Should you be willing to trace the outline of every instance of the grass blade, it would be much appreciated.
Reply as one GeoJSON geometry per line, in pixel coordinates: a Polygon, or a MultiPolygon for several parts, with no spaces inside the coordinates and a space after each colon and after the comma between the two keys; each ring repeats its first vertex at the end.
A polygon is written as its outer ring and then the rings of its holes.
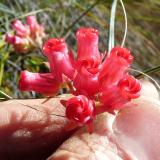
{"type": "Polygon", "coordinates": [[[108,55],[113,47],[114,47],[114,43],[115,39],[114,40],[115,34],[114,36],[115,28],[115,17],[116,13],[117,1],[119,0],[113,0],[111,11],[110,19],[109,30],[108,45],[108,55]]]}

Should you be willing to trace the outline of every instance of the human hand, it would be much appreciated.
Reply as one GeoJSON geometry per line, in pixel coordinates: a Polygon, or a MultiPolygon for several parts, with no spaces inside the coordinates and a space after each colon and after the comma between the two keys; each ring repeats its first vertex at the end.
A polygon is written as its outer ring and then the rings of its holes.
{"type": "Polygon", "coordinates": [[[154,86],[147,82],[143,82],[142,96],[138,99],[129,103],[127,108],[123,109],[116,118],[113,116],[107,113],[99,115],[95,123],[95,129],[92,134],[88,134],[85,128],[77,129],[66,131],[67,121],[64,117],[59,117],[52,114],[60,115],[64,115],[64,107],[59,102],[59,98],[54,98],[43,104],[42,105],[43,99],[29,100],[13,100],[1,102],[0,107],[0,159],[5,160],[12,159],[35,160],[43,160],[50,156],[49,160],[89,160],[87,159],[96,160],[103,160],[111,159],[115,160],[119,159],[128,160],[133,160],[137,158],[139,160],[152,160],[150,159],[158,160],[160,156],[160,142],[159,137],[160,123],[160,103],[158,99],[158,94],[154,86]],[[34,110],[26,106],[22,105],[22,103],[38,109],[41,111],[34,110]],[[71,136],[74,131],[75,133],[71,136]],[[59,147],[62,142],[63,144],[59,147]]]}

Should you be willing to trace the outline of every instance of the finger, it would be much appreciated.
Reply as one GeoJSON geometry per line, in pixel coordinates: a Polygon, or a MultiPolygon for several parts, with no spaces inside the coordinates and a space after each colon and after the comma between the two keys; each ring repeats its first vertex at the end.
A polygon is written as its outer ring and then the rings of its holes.
{"type": "Polygon", "coordinates": [[[54,154],[47,159],[49,160],[112,160],[121,160],[123,159],[119,156],[118,151],[116,145],[112,140],[112,128],[111,130],[110,125],[115,117],[111,115],[106,113],[101,115],[100,115],[96,122],[94,126],[95,130],[92,134],[88,134],[84,127],[83,129],[82,129],[75,133],[71,138],[64,142],[54,154]]]}
{"type": "Polygon", "coordinates": [[[147,80],[143,79],[139,80],[141,81],[142,85],[141,93],[140,94],[144,96],[147,96],[151,98],[151,97],[157,99],[159,99],[159,95],[158,91],[155,86],[154,84],[147,80]]]}
{"type": "Polygon", "coordinates": [[[160,156],[160,132],[159,134],[160,128],[160,103],[159,101],[152,98],[145,97],[141,97],[140,99],[128,104],[128,108],[122,110],[117,117],[114,124],[114,132],[116,139],[117,142],[122,149],[126,151],[126,153],[130,155],[131,159],[142,160],[140,159],[147,160],[159,160],[160,156]]]}
{"type": "Polygon", "coordinates": [[[46,156],[65,140],[71,133],[66,131],[65,128],[67,121],[64,117],[55,116],[54,114],[59,115],[64,115],[64,108],[59,102],[60,98],[55,98],[50,100],[44,104],[41,103],[45,100],[44,99],[34,100],[12,100],[4,102],[0,104],[0,157],[14,157],[18,158],[19,156],[22,160],[22,156],[26,156],[26,159],[31,159],[31,156],[36,157],[43,157],[42,159],[46,159],[43,156],[46,156]],[[37,109],[41,111],[34,110],[22,104],[26,104],[37,109]]]}

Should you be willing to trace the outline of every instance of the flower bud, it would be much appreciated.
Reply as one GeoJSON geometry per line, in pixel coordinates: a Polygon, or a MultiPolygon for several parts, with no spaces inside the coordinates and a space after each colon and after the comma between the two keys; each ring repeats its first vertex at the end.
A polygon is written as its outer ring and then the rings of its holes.
{"type": "Polygon", "coordinates": [[[8,34],[7,33],[5,38],[6,42],[7,42],[12,45],[14,49],[16,52],[25,53],[29,51],[30,47],[30,45],[27,39],[19,37],[14,35],[8,34]]]}
{"type": "Polygon", "coordinates": [[[29,33],[29,32],[28,28],[24,25],[22,23],[20,20],[15,20],[14,22],[13,20],[12,27],[16,32],[16,35],[22,37],[26,37],[29,33]]]}
{"type": "Polygon", "coordinates": [[[31,31],[34,31],[36,28],[38,24],[35,16],[27,16],[26,19],[26,21],[29,26],[31,31]]]}
{"type": "Polygon", "coordinates": [[[30,35],[33,39],[37,40],[35,39],[41,39],[41,38],[45,37],[44,27],[38,24],[37,20],[35,16],[27,16],[26,21],[29,27],[30,31],[30,35]]]}

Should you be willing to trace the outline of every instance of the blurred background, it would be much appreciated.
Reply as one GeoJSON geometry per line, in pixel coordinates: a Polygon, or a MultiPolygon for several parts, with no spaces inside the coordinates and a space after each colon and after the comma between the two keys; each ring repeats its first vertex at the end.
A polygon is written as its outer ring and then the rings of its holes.
{"type": "MultiPolygon", "coordinates": [[[[110,12],[112,0],[38,0],[0,0],[0,89],[14,98],[31,98],[40,97],[40,95],[30,92],[21,92],[18,88],[18,83],[20,71],[25,69],[34,72],[47,72],[48,69],[43,62],[48,60],[43,55],[40,48],[36,48],[28,53],[18,53],[13,50],[12,46],[5,43],[4,39],[4,35],[12,30],[11,23],[13,20],[18,19],[24,22],[27,15],[36,15],[38,22],[44,26],[47,38],[54,37],[64,37],[68,43],[68,47],[73,49],[73,50],[76,55],[76,44],[75,33],[78,28],[83,26],[94,27],[99,30],[100,38],[99,49],[102,53],[108,48],[107,44],[109,25],[110,12]]],[[[125,43],[125,47],[129,48],[135,57],[135,60],[132,67],[142,71],[149,70],[160,65],[160,0],[123,0],[126,8],[128,20],[128,29],[127,38],[125,43]]],[[[122,41],[124,32],[124,17],[122,8],[119,2],[117,7],[116,16],[116,23],[115,27],[116,35],[116,45],[120,45],[122,41]]],[[[160,70],[157,68],[155,72],[150,74],[154,79],[160,82],[160,70]]],[[[4,97],[1,94],[0,97],[4,97]]]]}

